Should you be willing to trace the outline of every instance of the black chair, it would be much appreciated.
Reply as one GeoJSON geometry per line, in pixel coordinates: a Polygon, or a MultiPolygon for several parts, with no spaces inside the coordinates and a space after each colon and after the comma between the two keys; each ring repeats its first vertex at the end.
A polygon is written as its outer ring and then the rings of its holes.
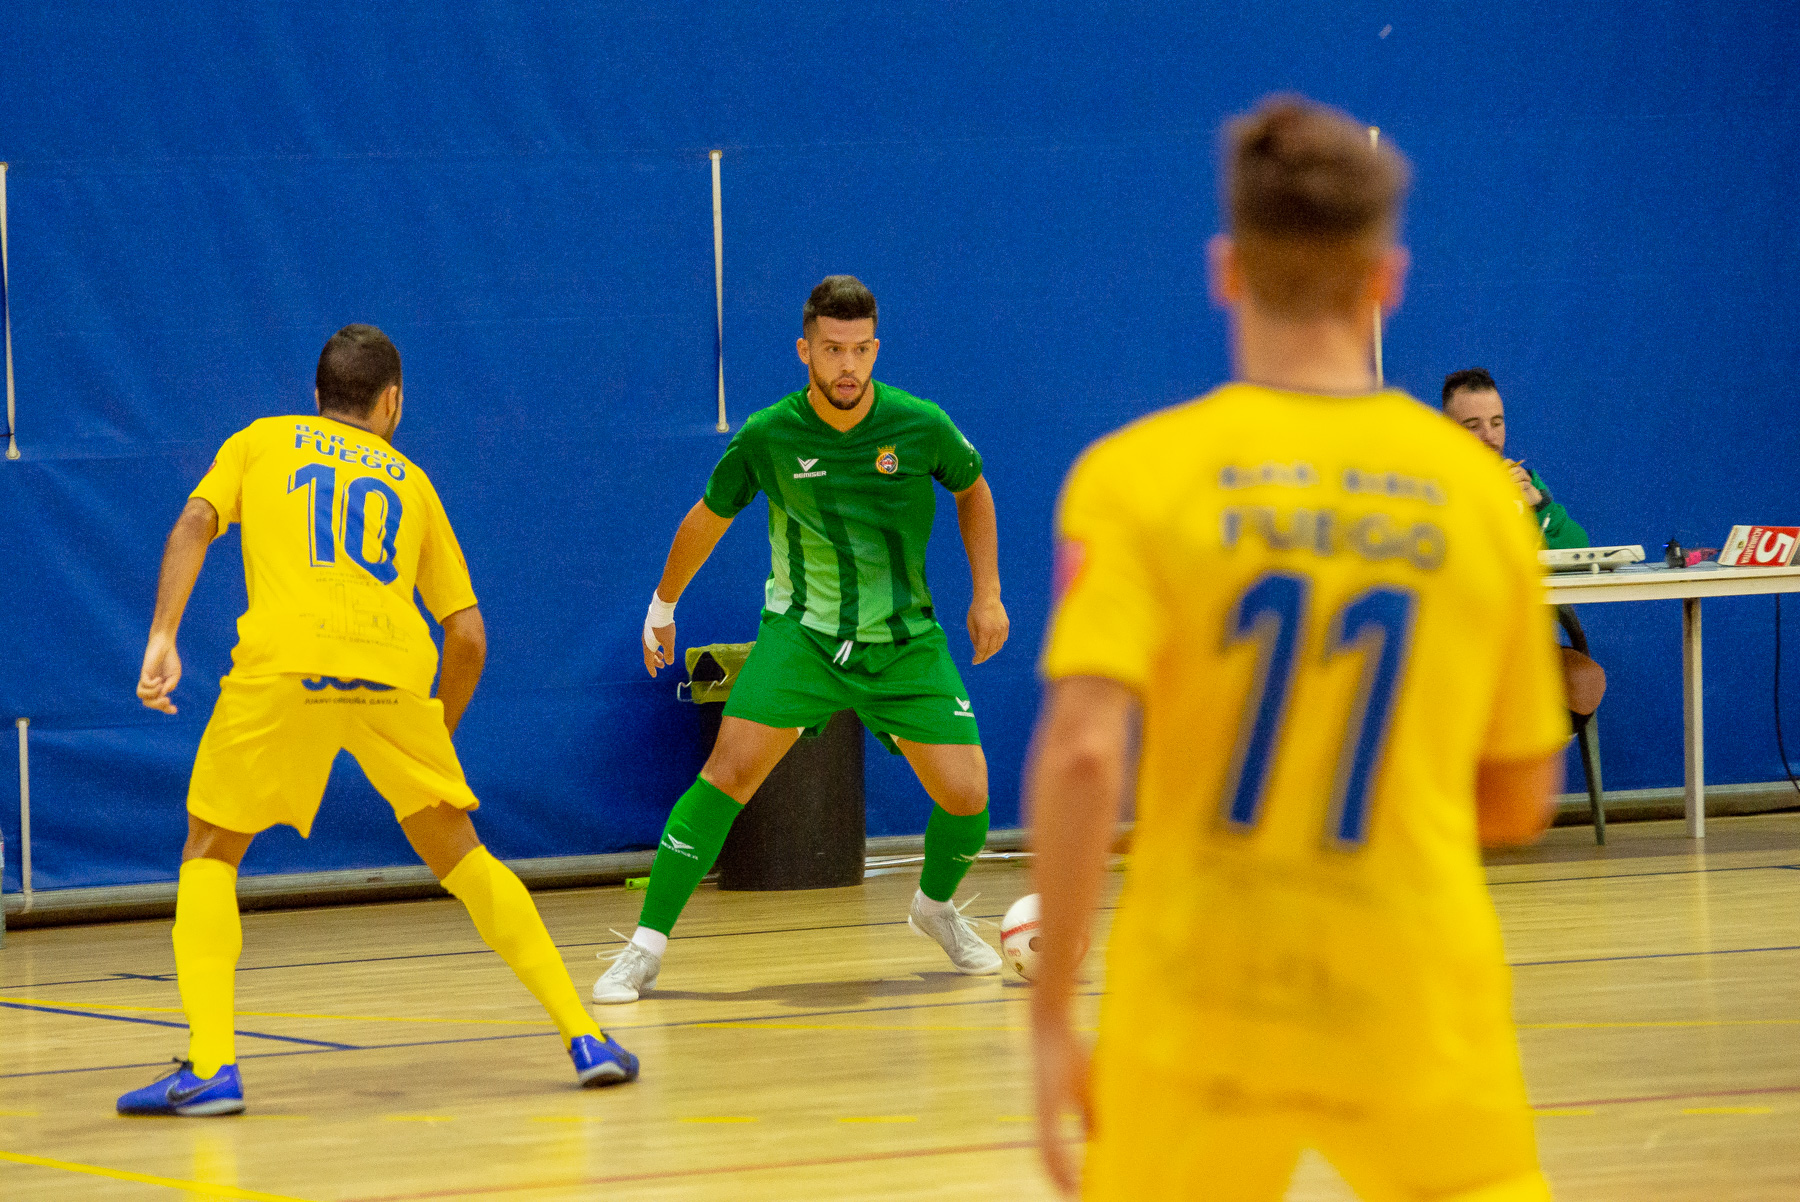
{"type": "MultiPolygon", "coordinates": [[[[1596,714],[1580,714],[1570,711],[1571,726],[1577,740],[1584,772],[1597,844],[1605,845],[1605,817],[1596,714]]],[[[1587,640],[1572,605],[1556,606],[1557,620],[1569,639],[1569,647],[1585,656],[1589,654],[1587,640]]]]}

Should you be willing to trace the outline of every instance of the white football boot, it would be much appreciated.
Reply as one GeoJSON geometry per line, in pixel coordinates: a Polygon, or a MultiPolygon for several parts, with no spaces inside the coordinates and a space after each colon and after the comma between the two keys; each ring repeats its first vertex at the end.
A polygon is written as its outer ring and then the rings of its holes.
{"type": "Polygon", "coordinates": [[[940,908],[926,908],[920,904],[928,901],[922,893],[916,891],[907,924],[916,933],[930,937],[941,946],[959,972],[971,975],[984,975],[998,972],[1002,963],[1002,956],[980,936],[975,927],[975,923],[961,913],[975,898],[958,907],[953,904],[940,908]]]}
{"type": "Polygon", "coordinates": [[[633,1002],[655,985],[659,973],[661,958],[635,943],[627,943],[624,949],[608,957],[606,953],[600,953],[598,958],[611,959],[611,965],[597,981],[592,991],[592,1001],[601,1004],[617,1004],[633,1002]]]}

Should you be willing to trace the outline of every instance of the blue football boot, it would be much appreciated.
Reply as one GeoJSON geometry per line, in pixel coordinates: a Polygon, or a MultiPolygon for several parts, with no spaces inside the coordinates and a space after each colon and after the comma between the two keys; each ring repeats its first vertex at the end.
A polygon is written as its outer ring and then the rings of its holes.
{"type": "Polygon", "coordinates": [[[599,1039],[584,1034],[573,1039],[568,1050],[577,1073],[578,1083],[584,1087],[596,1087],[630,1082],[637,1078],[639,1070],[639,1058],[626,1050],[609,1036],[599,1039]]]}
{"type": "Polygon", "coordinates": [[[212,1116],[241,1113],[245,1108],[240,1077],[236,1064],[225,1065],[212,1077],[203,1079],[196,1076],[191,1061],[181,1060],[176,1070],[149,1085],[122,1095],[117,1102],[117,1113],[129,1115],[212,1116]]]}

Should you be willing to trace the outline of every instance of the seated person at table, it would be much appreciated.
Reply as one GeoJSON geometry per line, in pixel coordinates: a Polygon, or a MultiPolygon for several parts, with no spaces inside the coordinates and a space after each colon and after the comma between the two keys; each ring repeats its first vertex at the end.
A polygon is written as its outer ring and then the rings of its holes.
{"type": "Polygon", "coordinates": [[[1470,431],[1496,454],[1501,455],[1522,495],[1522,504],[1532,507],[1546,548],[1557,549],[1590,546],[1587,532],[1571,518],[1562,504],[1554,500],[1542,476],[1524,466],[1524,460],[1505,459],[1504,448],[1506,433],[1504,407],[1494,379],[1485,368],[1473,367],[1449,374],[1443,383],[1442,406],[1446,415],[1470,431]]]}

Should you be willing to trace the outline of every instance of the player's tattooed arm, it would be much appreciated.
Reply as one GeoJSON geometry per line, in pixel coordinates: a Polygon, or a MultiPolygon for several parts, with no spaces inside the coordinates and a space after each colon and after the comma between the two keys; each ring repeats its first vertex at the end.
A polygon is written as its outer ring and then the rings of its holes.
{"type": "Polygon", "coordinates": [[[997,554],[997,519],[991,490],[983,476],[967,489],[955,494],[959,526],[969,560],[973,587],[973,598],[968,617],[968,626],[974,653],[973,662],[979,664],[998,652],[1007,640],[1010,628],[1009,618],[1002,603],[997,554]]]}
{"type": "MultiPolygon", "coordinates": [[[[672,543],[656,592],[657,598],[673,607],[732,523],[732,518],[718,516],[703,500],[696,503],[682,520],[672,543]]],[[[647,627],[642,649],[647,672],[654,678],[660,668],[673,665],[675,661],[676,624],[671,621],[664,625],[647,627]]]]}
{"type": "Polygon", "coordinates": [[[175,639],[189,598],[202,567],[208,547],[218,531],[218,515],[212,504],[202,498],[190,498],[168,537],[161,564],[155,608],[136,693],[143,705],[172,715],[178,710],[169,697],[179,682],[182,670],[175,639]]]}
{"type": "Polygon", "coordinates": [[[471,606],[443,618],[444,642],[437,696],[443,707],[445,723],[450,733],[454,734],[476,688],[485,666],[486,645],[485,624],[478,607],[471,606]]]}

